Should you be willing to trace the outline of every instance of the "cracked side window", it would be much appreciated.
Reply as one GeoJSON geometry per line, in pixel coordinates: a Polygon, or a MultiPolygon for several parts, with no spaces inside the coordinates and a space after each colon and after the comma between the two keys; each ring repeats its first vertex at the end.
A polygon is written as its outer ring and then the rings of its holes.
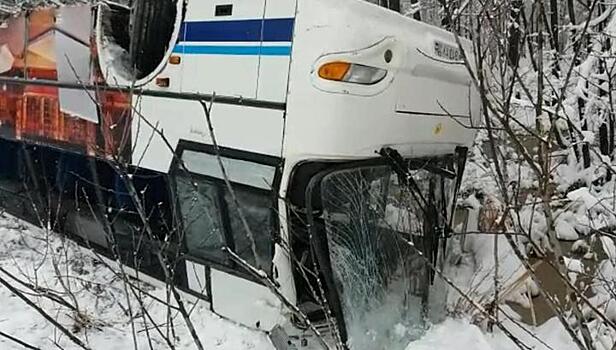
{"type": "Polygon", "coordinates": [[[183,226],[188,253],[196,257],[207,259],[212,259],[222,262],[226,259],[222,248],[226,245],[224,237],[224,229],[222,224],[220,207],[218,197],[217,189],[205,181],[197,179],[193,180],[185,176],[179,176],[177,179],[177,191],[184,225],[183,226]]]}
{"type": "Polygon", "coordinates": [[[216,156],[212,154],[185,149],[182,154],[182,160],[186,168],[176,173],[177,193],[181,210],[186,244],[189,255],[200,258],[232,266],[230,257],[222,250],[227,247],[251,265],[270,273],[272,268],[274,233],[275,197],[272,188],[276,171],[275,166],[239,159],[216,156]],[[255,241],[254,247],[242,219],[242,214],[255,241]],[[233,198],[224,177],[229,181],[237,202],[233,198]],[[225,171],[221,171],[221,162],[225,171]]]}

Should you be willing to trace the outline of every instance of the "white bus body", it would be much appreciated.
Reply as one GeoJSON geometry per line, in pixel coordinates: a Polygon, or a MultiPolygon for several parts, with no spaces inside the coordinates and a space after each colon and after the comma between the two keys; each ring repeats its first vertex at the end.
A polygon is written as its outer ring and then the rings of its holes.
{"type": "MultiPolygon", "coordinates": [[[[174,15],[163,23],[170,29],[160,39],[160,62],[138,63],[151,69],[134,72],[126,64],[127,45],[123,46],[118,24],[109,24],[112,12],[135,16],[116,3],[53,10],[54,25],[49,30],[57,46],[48,68],[32,36],[22,46],[8,40],[41,17],[9,19],[7,29],[0,29],[1,66],[8,66],[1,80],[5,87],[0,105],[0,134],[5,152],[22,152],[42,152],[74,173],[83,168],[73,164],[90,159],[110,160],[128,146],[131,166],[162,178],[144,186],[168,185],[168,211],[183,219],[184,237],[180,288],[210,303],[213,312],[244,325],[266,331],[283,329],[296,340],[319,346],[312,332],[301,327],[281,298],[301,308],[306,292],[298,281],[296,245],[332,280],[323,297],[333,304],[326,311],[340,325],[351,322],[345,310],[345,297],[337,289],[341,283],[336,267],[326,266],[333,255],[318,256],[319,244],[312,242],[316,224],[304,233],[307,245],[296,244],[292,224],[294,212],[313,223],[323,219],[328,229],[334,221],[312,213],[329,213],[325,197],[313,202],[312,195],[335,183],[336,176],[355,176],[352,169],[361,169],[362,179],[391,166],[377,153],[389,148],[406,161],[436,162],[461,155],[460,149],[471,146],[480,116],[480,102],[453,34],[359,0],[168,0],[164,10],[174,15]],[[241,257],[250,256],[253,246],[242,241],[241,224],[226,191],[219,161],[224,164],[227,180],[239,187],[236,194],[250,217],[252,231],[264,230],[266,239],[255,243],[266,262],[261,267],[277,285],[277,293],[214,248],[230,245],[241,257]],[[29,103],[38,96],[54,97],[63,118],[70,114],[71,122],[94,121],[85,125],[83,148],[70,148],[74,138],[28,131],[29,103]],[[120,89],[127,98],[128,123],[107,122],[104,106],[96,116],[80,111],[97,110],[82,90],[94,91],[101,82],[120,89]],[[91,30],[90,50],[78,49],[88,59],[68,75],[59,69],[71,60],[61,46],[65,32],[91,30]],[[264,221],[257,204],[264,198],[275,199],[267,210],[275,215],[264,221]],[[5,86],[26,85],[14,94],[30,98],[14,102],[5,86]],[[106,140],[119,126],[123,128],[122,142],[106,140]],[[91,19],[80,24],[70,20],[72,10],[91,19]],[[201,102],[212,106],[210,128],[201,102]],[[212,216],[221,217],[221,227],[214,227],[212,216]],[[203,231],[225,232],[214,239],[203,231]],[[187,217],[194,218],[196,229],[188,228],[187,217]],[[96,137],[86,135],[91,123],[96,137]],[[70,98],[68,90],[83,94],[70,98]],[[46,76],[47,68],[56,73],[46,76]]],[[[322,329],[332,339],[338,338],[352,349],[370,349],[375,344],[362,343],[348,323],[336,337],[326,325],[322,329]]],[[[126,198],[118,176],[110,174],[109,187],[118,192],[108,198],[118,207],[126,198]]],[[[73,230],[87,220],[67,209],[66,230],[73,230]]],[[[77,234],[106,248],[106,238],[93,232],[77,234]]],[[[471,65],[472,49],[462,39],[471,65]]],[[[327,315],[313,319],[321,328],[327,315]]],[[[390,177],[374,177],[374,181],[388,182],[390,177]]],[[[104,181],[107,173],[98,169],[104,181]]]]}

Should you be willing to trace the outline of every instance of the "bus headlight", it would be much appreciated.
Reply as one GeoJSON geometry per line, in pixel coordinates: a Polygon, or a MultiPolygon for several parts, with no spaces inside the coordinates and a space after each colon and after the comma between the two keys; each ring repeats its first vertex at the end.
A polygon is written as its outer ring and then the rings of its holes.
{"type": "Polygon", "coordinates": [[[384,79],[387,74],[387,70],[366,65],[356,64],[340,61],[324,63],[319,69],[318,72],[319,77],[326,80],[336,81],[367,85],[372,85],[377,83],[384,79]]]}

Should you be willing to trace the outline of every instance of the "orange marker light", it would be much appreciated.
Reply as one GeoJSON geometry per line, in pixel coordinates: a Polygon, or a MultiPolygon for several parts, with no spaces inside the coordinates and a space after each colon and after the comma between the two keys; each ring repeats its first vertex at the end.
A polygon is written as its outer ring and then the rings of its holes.
{"type": "Polygon", "coordinates": [[[349,70],[352,64],[345,62],[331,62],[325,64],[320,67],[318,73],[319,77],[327,80],[342,81],[349,70]]]}
{"type": "Polygon", "coordinates": [[[181,62],[181,58],[180,56],[172,55],[169,59],[169,63],[173,65],[179,65],[181,62]]]}
{"type": "Polygon", "coordinates": [[[157,86],[166,88],[170,86],[170,79],[168,78],[156,78],[156,84],[157,86]]]}

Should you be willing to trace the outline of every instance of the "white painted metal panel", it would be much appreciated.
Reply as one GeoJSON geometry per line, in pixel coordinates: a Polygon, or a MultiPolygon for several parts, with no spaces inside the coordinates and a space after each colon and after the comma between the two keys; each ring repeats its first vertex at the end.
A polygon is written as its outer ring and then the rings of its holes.
{"type": "MultiPolygon", "coordinates": [[[[185,140],[208,144],[212,144],[205,116],[200,103],[196,101],[178,100],[162,98],[141,96],[135,102],[134,107],[137,113],[134,113],[132,129],[134,146],[133,165],[167,173],[170,166],[179,141],[185,140]],[[164,134],[165,139],[153,130],[154,125],[159,132],[164,134]]],[[[284,123],[283,112],[280,111],[229,105],[215,104],[212,110],[211,117],[215,135],[220,146],[280,157],[282,150],[282,139],[284,123]]]]}
{"type": "Polygon", "coordinates": [[[179,139],[188,134],[193,127],[200,127],[205,122],[200,104],[196,102],[162,98],[142,96],[134,100],[134,110],[132,122],[132,139],[134,144],[133,159],[133,165],[167,173],[171,164],[179,139]],[[160,134],[164,133],[164,139],[160,134]]]}
{"type": "Polygon", "coordinates": [[[267,190],[272,189],[277,167],[247,161],[229,158],[222,158],[218,159],[217,155],[189,150],[185,150],[182,155],[182,160],[187,169],[191,172],[220,179],[225,179],[220,164],[221,162],[229,180],[235,182],[267,190]]]}
{"type": "MultiPolygon", "coordinates": [[[[262,56],[260,60],[257,98],[265,100],[278,101],[286,101],[291,54],[283,56],[262,56]]],[[[294,0],[267,0],[265,14],[265,18],[295,18],[297,2],[294,0]]],[[[268,46],[292,46],[292,41],[287,42],[282,42],[274,43],[264,42],[263,45],[268,46]]]]}
{"type": "Polygon", "coordinates": [[[297,0],[267,0],[265,18],[286,18],[295,17],[297,6],[297,0]]]}
{"type": "MultiPolygon", "coordinates": [[[[282,152],[282,142],[284,123],[284,112],[282,111],[236,106],[217,104],[212,111],[212,121],[216,136],[220,145],[247,151],[280,157],[282,152]]],[[[192,140],[210,143],[209,136],[205,138],[199,132],[205,132],[205,130],[201,129],[190,135],[192,140]]]]}
{"type": "Polygon", "coordinates": [[[408,46],[406,54],[406,64],[409,70],[399,75],[398,99],[396,106],[397,111],[410,112],[417,114],[436,114],[456,116],[463,120],[469,121],[471,114],[480,114],[477,110],[471,111],[472,85],[468,72],[463,65],[454,63],[460,61],[458,49],[454,37],[427,33],[423,40],[414,42],[412,46],[408,46]],[[447,47],[448,55],[444,55],[442,47],[447,47]],[[436,60],[450,63],[441,63],[436,60]]]}
{"type": "Polygon", "coordinates": [[[438,108],[438,101],[443,101],[460,111],[469,109],[468,77],[465,66],[439,62],[423,55],[412,55],[408,53],[430,48],[434,38],[449,43],[453,40],[449,33],[365,2],[350,0],[298,0],[289,85],[285,134],[284,158],[290,161],[312,158],[373,158],[378,150],[385,146],[397,148],[404,156],[425,156],[452,153],[456,146],[469,146],[474,139],[475,131],[464,128],[438,108]],[[369,87],[346,83],[326,82],[317,76],[319,64],[328,60],[345,60],[349,62],[365,62],[388,71],[388,79],[369,87]],[[397,106],[405,104],[416,106],[415,102],[426,105],[423,115],[398,113],[397,106]],[[414,74],[420,74],[423,69],[426,80],[407,83],[414,74]],[[385,40],[393,40],[391,47],[382,46],[377,53],[372,48],[385,40]],[[385,54],[389,48],[394,58],[387,63],[385,54]],[[436,84],[439,80],[446,82],[448,86],[436,84]]]}
{"type": "Polygon", "coordinates": [[[206,268],[204,265],[186,260],[186,269],[188,284],[189,289],[206,297],[208,297],[206,268]]]}
{"type": "Polygon", "coordinates": [[[187,79],[184,80],[182,88],[184,92],[216,93],[222,95],[242,96],[248,98],[256,98],[258,67],[258,56],[242,55],[196,54],[188,54],[183,57],[187,79]]]}
{"type": "Polygon", "coordinates": [[[186,40],[179,43],[183,57],[184,73],[188,77],[183,80],[182,90],[186,92],[215,93],[222,95],[230,95],[256,98],[257,85],[259,70],[259,55],[255,53],[261,45],[261,41],[243,41],[239,40],[225,41],[212,40],[215,35],[208,31],[204,31],[201,39],[190,35],[191,29],[196,27],[199,23],[215,21],[224,21],[259,20],[263,18],[266,0],[236,1],[189,1],[187,9],[188,13],[185,19],[188,34],[186,40]],[[216,5],[233,5],[232,16],[215,16],[216,5]],[[231,50],[238,47],[246,47],[248,51],[252,50],[252,54],[241,53],[241,49],[231,50]]]}
{"type": "Polygon", "coordinates": [[[185,21],[219,20],[238,19],[253,19],[262,17],[265,6],[265,0],[190,0],[188,3],[185,21]],[[216,17],[215,12],[216,6],[221,5],[229,5],[229,4],[233,5],[233,11],[232,16],[224,16],[216,17]]]}
{"type": "Polygon", "coordinates": [[[211,272],[212,296],[213,311],[220,315],[250,327],[268,331],[272,329],[274,326],[283,322],[283,307],[280,301],[267,287],[213,268],[212,267],[211,272]]]}
{"type": "Polygon", "coordinates": [[[290,56],[265,56],[261,58],[259,69],[259,74],[257,98],[263,100],[283,102],[286,101],[288,82],[290,60],[290,56]]]}

